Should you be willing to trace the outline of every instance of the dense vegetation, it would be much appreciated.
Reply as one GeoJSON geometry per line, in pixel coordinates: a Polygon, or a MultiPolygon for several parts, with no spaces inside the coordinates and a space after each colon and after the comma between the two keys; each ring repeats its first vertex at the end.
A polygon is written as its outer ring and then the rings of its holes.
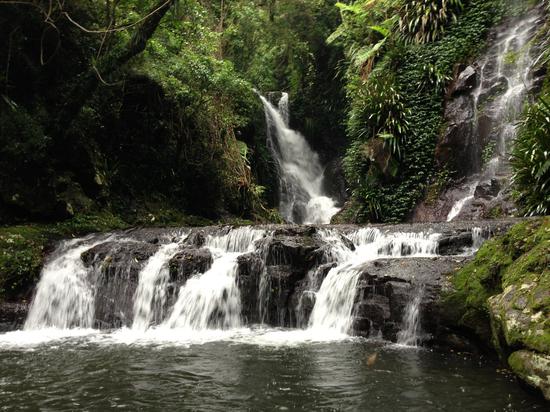
{"type": "MultiPolygon", "coordinates": [[[[346,173],[350,199],[336,222],[402,221],[442,175],[434,167],[434,149],[442,128],[445,93],[459,63],[467,62],[483,49],[486,32],[507,13],[519,12],[527,5],[503,0],[360,0],[340,2],[333,0],[142,0],[71,1],[27,0],[0,2],[0,172],[0,225],[35,224],[4,229],[0,237],[5,246],[1,264],[4,279],[15,279],[17,254],[11,241],[28,245],[26,262],[42,254],[49,238],[139,224],[202,224],[219,221],[281,221],[274,207],[277,202],[277,179],[265,141],[265,123],[261,104],[254,91],[287,90],[292,96],[292,123],[307,136],[333,174],[346,173]],[[344,172],[336,165],[342,156],[344,172]]],[[[538,102],[527,109],[514,155],[516,195],[526,214],[547,214],[549,206],[548,81],[538,102]]]]}
{"type": "Polygon", "coordinates": [[[419,199],[423,196],[428,183],[436,174],[433,164],[435,145],[442,128],[445,88],[453,76],[457,62],[464,62],[476,55],[484,45],[484,39],[488,29],[502,17],[504,1],[387,1],[374,2],[364,0],[348,5],[340,4],[343,23],[329,40],[343,45],[350,63],[346,73],[349,104],[347,128],[350,144],[345,160],[346,176],[353,192],[353,200],[344,213],[343,220],[396,222],[405,219],[419,199]]]}
{"type": "MultiPolygon", "coordinates": [[[[522,209],[523,214],[530,215],[550,215],[550,79],[546,77],[538,98],[526,108],[524,118],[520,125],[512,155],[512,164],[514,168],[514,174],[513,179],[516,191],[516,198],[522,209]]],[[[541,52],[537,59],[535,70],[546,72],[550,71],[550,46],[547,39],[550,34],[550,23],[547,23],[539,35],[544,39],[541,52]]],[[[550,11],[550,2],[547,2],[546,8],[550,11]]]]}
{"type": "Polygon", "coordinates": [[[338,14],[331,1],[290,1],[230,0],[215,2],[192,0],[168,1],[76,1],[66,2],[30,0],[0,4],[0,38],[4,39],[0,52],[0,181],[0,220],[6,222],[37,220],[55,221],[76,215],[108,210],[134,224],[147,222],[166,223],[190,214],[216,219],[231,216],[256,220],[272,219],[275,188],[273,170],[265,145],[264,118],[259,100],[253,90],[287,90],[297,97],[296,121],[309,125],[309,131],[318,134],[321,147],[337,130],[342,112],[336,109],[341,88],[333,80],[338,55],[323,42],[337,24],[338,14]],[[326,120],[319,123],[313,117],[326,120]]]}

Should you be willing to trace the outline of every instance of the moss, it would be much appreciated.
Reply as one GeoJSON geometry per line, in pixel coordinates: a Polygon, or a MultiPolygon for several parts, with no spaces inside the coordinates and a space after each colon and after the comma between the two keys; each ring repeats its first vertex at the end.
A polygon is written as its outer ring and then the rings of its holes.
{"type": "Polygon", "coordinates": [[[516,225],[505,235],[485,243],[478,252],[474,260],[455,274],[452,279],[454,290],[447,295],[444,300],[448,318],[453,324],[474,334],[487,344],[491,343],[496,349],[504,353],[506,347],[529,347],[537,350],[550,352],[550,325],[548,320],[550,312],[550,217],[524,221],[516,225]]]}
{"type": "Polygon", "coordinates": [[[524,381],[530,385],[540,390],[547,400],[550,400],[550,357],[529,351],[522,350],[512,353],[508,359],[508,363],[512,370],[524,381]]]}

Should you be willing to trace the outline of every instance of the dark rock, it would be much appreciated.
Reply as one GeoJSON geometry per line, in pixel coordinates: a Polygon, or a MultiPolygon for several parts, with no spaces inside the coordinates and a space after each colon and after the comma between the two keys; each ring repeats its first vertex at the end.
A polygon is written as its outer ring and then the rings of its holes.
{"type": "Polygon", "coordinates": [[[483,182],[476,187],[474,195],[477,198],[489,199],[498,196],[501,189],[501,187],[497,179],[492,179],[488,182],[483,182]]]}
{"type": "Polygon", "coordinates": [[[26,302],[0,302],[0,333],[21,329],[25,322],[28,312],[29,308],[29,304],[26,302]]]}
{"type": "Polygon", "coordinates": [[[439,301],[441,297],[441,290],[449,287],[447,274],[464,265],[470,258],[464,257],[438,257],[428,258],[385,259],[369,262],[362,266],[355,301],[353,328],[353,333],[362,336],[369,336],[380,333],[386,340],[395,340],[407,306],[416,293],[422,293],[421,310],[421,324],[424,334],[437,336],[441,317],[439,301]],[[418,292],[420,287],[423,292],[418,292]]]}
{"type": "Polygon", "coordinates": [[[169,263],[170,279],[175,282],[180,286],[184,284],[187,279],[195,274],[204,273],[209,270],[212,264],[213,260],[212,256],[209,250],[204,248],[199,249],[190,247],[187,247],[177,252],[170,260],[169,263]]]}
{"type": "Polygon", "coordinates": [[[470,170],[465,170],[464,165],[472,165],[475,169],[480,155],[479,148],[475,140],[477,137],[473,131],[475,127],[474,120],[474,101],[470,95],[460,95],[448,102],[445,112],[445,119],[448,125],[436,148],[436,160],[440,169],[448,168],[446,169],[456,171],[458,177],[464,176],[471,172],[470,170]]]}
{"type": "Polygon", "coordinates": [[[125,326],[130,326],[133,318],[133,298],[139,282],[139,273],[148,260],[158,249],[160,245],[138,241],[109,241],[100,244],[82,253],[81,258],[84,264],[92,269],[89,275],[92,283],[96,285],[95,312],[95,326],[102,329],[125,326]]]}
{"type": "Polygon", "coordinates": [[[82,253],[81,258],[84,263],[88,267],[99,262],[110,265],[126,265],[132,261],[139,264],[147,260],[158,250],[159,246],[155,244],[142,242],[124,241],[109,241],[100,244],[82,253]]]}
{"type": "Polygon", "coordinates": [[[259,311],[259,301],[261,276],[264,274],[265,267],[262,258],[256,253],[252,252],[238,257],[237,280],[241,293],[242,315],[244,319],[248,324],[257,323],[261,322],[259,311]]]}
{"type": "Polygon", "coordinates": [[[459,75],[451,92],[455,95],[465,92],[471,91],[472,89],[476,87],[478,82],[477,77],[478,77],[477,73],[476,68],[470,65],[465,68],[459,75]]]}
{"type": "Polygon", "coordinates": [[[186,238],[184,243],[194,246],[198,248],[203,247],[206,241],[206,236],[204,232],[205,231],[197,230],[199,231],[194,231],[186,238]]]}
{"type": "Polygon", "coordinates": [[[463,253],[466,248],[471,247],[473,242],[471,230],[467,232],[463,232],[455,235],[446,236],[442,237],[439,241],[439,254],[447,256],[453,255],[457,255],[463,253]]]}

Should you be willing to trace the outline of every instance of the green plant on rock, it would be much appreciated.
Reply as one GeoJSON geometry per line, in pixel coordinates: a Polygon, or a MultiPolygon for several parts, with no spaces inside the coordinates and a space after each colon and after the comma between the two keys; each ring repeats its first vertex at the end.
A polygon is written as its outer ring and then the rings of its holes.
{"type": "Polygon", "coordinates": [[[449,23],[457,20],[458,13],[463,9],[464,5],[462,0],[405,0],[401,13],[399,24],[400,31],[405,41],[419,44],[431,42],[435,41],[443,35],[449,23]]]}
{"type": "Polygon", "coordinates": [[[544,215],[550,213],[550,105],[548,97],[540,97],[539,101],[527,108],[525,118],[521,125],[513,150],[512,163],[514,169],[513,180],[516,192],[516,196],[523,208],[523,212],[527,215],[544,215]]]}

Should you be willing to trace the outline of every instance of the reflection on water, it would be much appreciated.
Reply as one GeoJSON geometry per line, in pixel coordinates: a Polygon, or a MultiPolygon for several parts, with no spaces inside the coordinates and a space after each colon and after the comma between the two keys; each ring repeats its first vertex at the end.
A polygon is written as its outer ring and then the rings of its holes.
{"type": "Polygon", "coordinates": [[[446,355],[424,350],[391,346],[356,338],[325,342],[309,342],[297,331],[243,329],[216,336],[206,336],[193,340],[178,340],[174,335],[155,340],[132,335],[129,330],[110,334],[87,331],[62,339],[58,335],[41,344],[21,333],[0,335],[0,408],[18,408],[64,410],[86,409],[97,410],[113,407],[131,409],[222,411],[233,410],[304,410],[425,411],[433,410],[456,411],[512,411],[545,410],[541,401],[522,390],[510,376],[496,373],[497,365],[454,355],[446,355]],[[24,346],[14,344],[26,340],[31,343],[24,346]]]}

